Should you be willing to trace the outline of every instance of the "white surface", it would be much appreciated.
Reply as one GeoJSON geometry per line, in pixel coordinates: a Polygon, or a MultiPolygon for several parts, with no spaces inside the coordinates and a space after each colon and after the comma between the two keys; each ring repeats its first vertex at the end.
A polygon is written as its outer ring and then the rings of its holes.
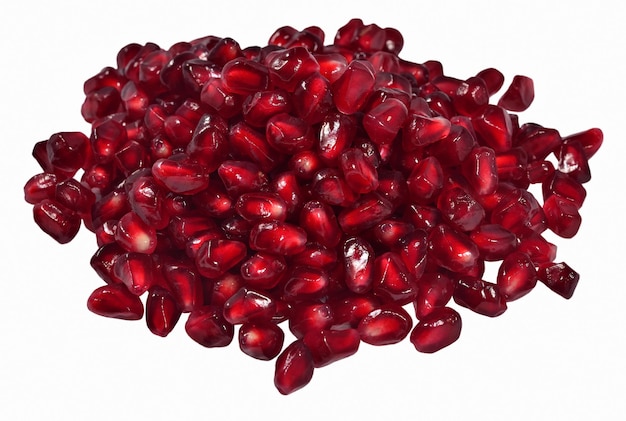
{"type": "Polygon", "coordinates": [[[626,207],[624,203],[624,105],[625,5],[607,1],[557,3],[544,1],[416,2],[322,2],[163,1],[53,2],[21,0],[2,7],[0,31],[2,49],[0,111],[2,142],[2,269],[0,293],[0,420],[317,419],[339,415],[345,419],[502,420],[569,420],[618,419],[625,415],[624,301],[626,290],[623,268],[626,207]],[[581,281],[572,301],[564,300],[541,285],[495,320],[463,313],[464,327],[460,341],[433,356],[416,353],[409,341],[379,349],[364,345],[356,356],[317,371],[310,385],[289,397],[280,396],[273,386],[273,363],[258,362],[240,353],[235,343],[225,349],[204,349],[186,337],[182,322],[166,340],[151,335],[143,322],[126,322],[97,317],[86,310],[86,297],[101,283],[88,264],[96,245],[92,235],[84,229],[73,243],[61,247],[41,232],[32,221],[30,206],[23,202],[22,184],[39,169],[30,155],[33,144],[60,130],[89,130],[80,117],[83,81],[108,64],[113,66],[118,49],[128,43],[153,41],[163,46],[209,34],[234,37],[242,46],[264,44],[278,26],[321,26],[331,40],[336,30],[355,15],[369,23],[397,27],[406,39],[401,57],[414,61],[441,60],[448,75],[465,78],[488,66],[499,68],[510,82],[516,73],[534,78],[537,100],[519,119],[557,128],[564,135],[597,126],[604,130],[605,145],[591,162],[593,180],[587,185],[588,197],[582,211],[583,227],[573,240],[556,239],[559,257],[581,273],[581,281]]]}

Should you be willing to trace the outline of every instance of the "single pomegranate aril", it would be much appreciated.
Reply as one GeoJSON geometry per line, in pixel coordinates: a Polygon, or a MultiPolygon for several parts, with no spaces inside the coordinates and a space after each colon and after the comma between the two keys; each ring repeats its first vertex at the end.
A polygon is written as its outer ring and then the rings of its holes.
{"type": "Polygon", "coordinates": [[[537,273],[538,279],[553,291],[566,299],[570,299],[572,297],[579,280],[579,274],[565,263],[546,263],[539,266],[537,273]]]}
{"type": "Polygon", "coordinates": [[[463,163],[463,173],[471,186],[479,195],[488,195],[494,193],[498,185],[498,175],[496,163],[496,156],[494,150],[488,147],[481,146],[473,149],[469,154],[467,158],[463,163]]]}
{"type": "Polygon", "coordinates": [[[505,257],[499,269],[497,277],[497,283],[500,294],[504,297],[506,301],[511,301],[516,300],[527,294],[535,287],[537,280],[537,274],[533,263],[530,257],[526,254],[522,252],[515,252],[505,257]]]}
{"type": "Polygon", "coordinates": [[[90,296],[87,301],[87,306],[90,311],[101,316],[127,320],[139,320],[143,317],[144,311],[143,304],[138,296],[131,294],[123,284],[115,284],[113,285],[107,285],[97,288],[90,296]]]}
{"type": "Polygon", "coordinates": [[[307,233],[307,237],[308,241],[314,241],[326,247],[332,248],[337,246],[340,240],[342,234],[335,215],[331,207],[326,204],[319,201],[310,201],[305,203],[300,213],[300,226],[304,228],[307,233]]]}
{"type": "Polygon", "coordinates": [[[303,229],[295,225],[278,221],[270,221],[266,222],[260,222],[252,227],[250,234],[250,238],[249,242],[250,248],[254,250],[288,256],[294,255],[304,251],[307,240],[307,234],[303,229]]]}
{"type": "Polygon", "coordinates": [[[356,121],[354,117],[349,116],[339,113],[329,113],[324,119],[321,124],[318,137],[317,150],[321,160],[328,165],[332,165],[337,163],[342,152],[350,146],[356,134],[356,121]]]}
{"type": "Polygon", "coordinates": [[[240,324],[248,322],[259,322],[268,321],[272,319],[276,310],[276,304],[274,299],[270,296],[261,292],[246,288],[241,288],[238,292],[231,296],[224,304],[223,314],[225,319],[232,324],[240,324]]]}
{"type": "Polygon", "coordinates": [[[554,195],[547,198],[544,203],[543,208],[546,218],[547,226],[556,234],[564,238],[572,238],[579,230],[582,220],[578,210],[578,206],[572,201],[554,195]]]}
{"type": "Polygon", "coordinates": [[[312,378],[314,369],[314,365],[311,353],[302,340],[297,340],[289,345],[278,357],[276,363],[274,381],[275,386],[281,394],[286,395],[290,394],[300,389],[308,384],[312,378]]]}
{"type": "Polygon", "coordinates": [[[277,194],[258,192],[252,193],[245,193],[239,196],[235,205],[235,209],[239,215],[247,221],[268,220],[273,220],[284,221],[287,216],[287,205],[277,194]]]}
{"type": "Polygon", "coordinates": [[[488,105],[483,113],[477,118],[472,120],[475,131],[480,138],[485,144],[493,149],[496,153],[505,152],[512,147],[512,142],[513,128],[511,119],[508,113],[503,109],[493,105],[488,105]]]}
{"type": "Polygon", "coordinates": [[[410,339],[417,351],[427,353],[433,353],[454,343],[460,336],[462,325],[461,317],[456,311],[448,307],[441,307],[434,310],[420,320],[411,333],[410,339]]]}
{"type": "Polygon", "coordinates": [[[424,203],[430,202],[440,191],[443,186],[443,172],[438,160],[434,157],[428,157],[418,162],[407,179],[407,184],[409,192],[409,199],[411,202],[424,203]]]}
{"type": "Polygon", "coordinates": [[[512,252],[517,247],[517,236],[510,231],[497,224],[482,224],[470,233],[470,239],[475,243],[479,250],[481,257],[487,261],[495,261],[502,260],[512,252]]]}
{"type": "Polygon", "coordinates": [[[237,58],[228,62],[222,69],[221,76],[225,88],[234,93],[246,95],[250,93],[267,89],[269,81],[269,77],[267,68],[261,64],[257,62],[241,58],[237,58]]]}
{"type": "Polygon", "coordinates": [[[544,202],[552,195],[556,195],[560,197],[571,201],[579,208],[582,206],[587,194],[585,189],[581,184],[571,177],[559,171],[554,171],[554,172],[551,178],[546,178],[542,186],[544,202]]]}
{"type": "Polygon", "coordinates": [[[362,60],[354,60],[348,64],[348,66],[339,79],[332,84],[333,97],[335,101],[335,105],[340,112],[347,115],[355,114],[363,108],[375,85],[375,71],[373,67],[369,62],[362,60]]]}
{"type": "Polygon", "coordinates": [[[330,328],[333,324],[333,312],[329,304],[321,303],[315,303],[309,304],[305,303],[295,303],[289,318],[289,329],[296,338],[303,338],[306,333],[310,331],[316,331],[330,328]]]}
{"type": "Polygon", "coordinates": [[[129,212],[119,220],[115,234],[115,239],[123,248],[129,252],[152,254],[155,250],[157,246],[157,241],[156,230],[152,227],[148,225],[143,221],[134,212],[129,212]]]}
{"type": "Polygon", "coordinates": [[[428,115],[409,113],[403,132],[403,149],[407,151],[414,150],[419,147],[433,144],[445,138],[450,134],[451,124],[449,120],[444,117],[438,116],[432,117],[428,115]]]}
{"type": "Polygon", "coordinates": [[[406,105],[398,99],[391,98],[385,101],[368,111],[363,118],[363,126],[371,140],[377,144],[388,144],[393,141],[404,124],[408,116],[408,111],[406,105]]]}
{"type": "Polygon", "coordinates": [[[436,309],[446,306],[452,297],[454,289],[454,281],[448,276],[441,273],[426,273],[419,279],[418,288],[418,292],[414,302],[413,302],[417,318],[421,320],[430,314],[436,309]]]}
{"type": "Polygon", "coordinates": [[[588,160],[598,151],[602,144],[603,140],[603,134],[601,130],[597,128],[593,128],[588,130],[570,135],[563,138],[563,143],[573,143],[578,142],[582,147],[584,152],[587,159],[588,160]]]}
{"type": "Polygon", "coordinates": [[[374,267],[374,287],[373,292],[381,297],[389,299],[401,305],[404,305],[412,301],[417,296],[417,284],[409,271],[398,254],[393,252],[387,252],[375,258],[374,267]]]}
{"type": "Polygon", "coordinates": [[[498,102],[498,106],[502,107],[510,111],[519,112],[526,110],[531,104],[534,98],[534,85],[532,79],[525,76],[516,75],[508,88],[498,102]]]}
{"type": "Polygon", "coordinates": [[[149,255],[141,253],[126,253],[119,256],[115,261],[113,265],[113,276],[121,281],[128,289],[132,293],[139,296],[146,292],[153,285],[154,277],[153,259],[149,255]]]}
{"type": "Polygon", "coordinates": [[[381,196],[376,194],[369,195],[371,196],[366,196],[352,207],[344,210],[339,214],[338,219],[339,224],[346,234],[356,234],[374,226],[390,216],[393,211],[393,205],[381,196]]]}
{"type": "Polygon", "coordinates": [[[284,300],[289,301],[302,301],[320,298],[326,293],[329,287],[330,281],[328,274],[320,269],[312,267],[295,267],[287,277],[284,285],[283,296],[284,300]]]}
{"type": "Polygon", "coordinates": [[[168,287],[181,312],[186,313],[190,312],[198,308],[203,304],[202,289],[200,278],[195,269],[193,262],[176,262],[165,262],[162,267],[162,271],[168,287]]]}
{"type": "Polygon", "coordinates": [[[444,268],[457,273],[466,273],[476,266],[479,256],[479,251],[477,247],[468,236],[452,228],[442,224],[437,226],[431,233],[429,237],[429,252],[428,256],[429,260],[432,258],[434,262],[440,265],[444,268]]]}
{"type": "Polygon", "coordinates": [[[24,197],[27,203],[36,204],[46,199],[54,199],[57,182],[57,178],[55,174],[47,173],[40,173],[30,178],[24,186],[24,197]]]}
{"type": "Polygon", "coordinates": [[[63,172],[74,173],[83,166],[85,161],[89,139],[83,134],[79,132],[63,132],[52,135],[46,143],[47,159],[51,166],[56,170],[63,172]]]}
{"type": "Polygon", "coordinates": [[[359,332],[355,329],[347,329],[343,330],[332,330],[310,331],[304,336],[303,341],[306,347],[310,350],[315,368],[323,367],[341,359],[351,356],[357,352],[360,342],[360,337],[359,332]]]}
{"type": "Polygon", "coordinates": [[[340,157],[340,166],[346,182],[352,190],[360,194],[368,193],[377,189],[378,185],[378,177],[376,169],[366,157],[362,150],[355,148],[351,148],[344,151],[340,157]]]}
{"type": "Polygon", "coordinates": [[[218,278],[234,267],[245,257],[247,248],[245,244],[241,242],[222,239],[214,239],[202,244],[198,250],[195,262],[197,268],[201,275],[210,279],[214,279],[218,278]]]}
{"type": "Polygon", "coordinates": [[[227,322],[223,317],[221,307],[213,305],[207,305],[191,312],[185,325],[185,329],[188,335],[195,341],[201,345],[207,347],[224,347],[230,344],[234,336],[234,330],[233,325],[227,322]]]}
{"type": "Polygon", "coordinates": [[[506,302],[504,296],[500,293],[498,285],[480,279],[463,278],[459,279],[455,288],[453,296],[454,300],[457,304],[467,308],[477,313],[490,317],[496,317],[502,314],[507,308],[506,302]]]}
{"type": "Polygon", "coordinates": [[[181,312],[174,298],[166,288],[155,286],[150,289],[146,303],[146,320],[149,330],[156,335],[163,337],[167,336],[173,329],[180,318],[181,312]]]}
{"type": "Polygon", "coordinates": [[[233,197],[237,196],[244,193],[258,190],[263,186],[267,184],[267,177],[260,169],[257,165],[246,161],[224,161],[217,170],[219,177],[222,181],[228,193],[233,197]]]}
{"type": "Polygon", "coordinates": [[[504,76],[499,70],[492,68],[488,68],[479,72],[476,76],[480,78],[484,81],[489,94],[491,96],[498,92],[502,86],[504,82],[504,76]]]}
{"type": "Polygon", "coordinates": [[[183,154],[164,159],[160,159],[155,162],[152,167],[152,174],[157,182],[164,186],[169,190],[173,192],[187,195],[196,193],[208,187],[208,176],[204,171],[202,166],[189,160],[186,156],[183,154]]]}
{"type": "Polygon", "coordinates": [[[80,228],[81,220],[79,216],[73,211],[65,207],[52,199],[45,199],[38,203],[33,208],[33,217],[38,226],[46,233],[60,244],[65,244],[71,241],[77,234],[80,228]]]}
{"type": "Polygon", "coordinates": [[[243,262],[240,268],[241,275],[246,285],[252,288],[256,288],[268,290],[274,288],[280,281],[287,267],[285,260],[282,256],[259,252],[243,262]]]}
{"type": "Polygon", "coordinates": [[[397,343],[404,339],[409,333],[412,327],[412,320],[407,312],[401,307],[395,304],[388,304],[374,310],[362,319],[357,328],[362,341],[375,346],[387,345],[397,343]]]}
{"type": "Polygon", "coordinates": [[[456,229],[467,232],[477,228],[483,221],[485,217],[485,211],[481,205],[464,189],[460,187],[452,187],[450,188],[444,188],[439,195],[437,201],[437,206],[445,220],[456,229]]]}
{"type": "Polygon", "coordinates": [[[276,51],[269,54],[266,60],[271,82],[276,86],[289,92],[293,92],[299,84],[313,74],[319,71],[320,67],[313,55],[306,48],[299,46],[276,51]]]}
{"type": "Polygon", "coordinates": [[[558,170],[569,175],[580,183],[586,183],[591,179],[591,175],[587,159],[582,145],[578,142],[572,141],[568,141],[567,143],[563,143],[557,152],[558,164],[558,170]]]}
{"type": "Polygon", "coordinates": [[[273,359],[280,354],[284,340],[284,333],[282,329],[273,323],[245,323],[240,326],[238,337],[240,349],[246,354],[254,358],[261,360],[268,361],[273,359]]]}
{"type": "Polygon", "coordinates": [[[289,154],[294,154],[301,151],[311,149],[315,142],[314,134],[309,125],[303,120],[297,117],[284,113],[279,113],[269,119],[266,126],[266,139],[271,146],[278,151],[289,154]]]}

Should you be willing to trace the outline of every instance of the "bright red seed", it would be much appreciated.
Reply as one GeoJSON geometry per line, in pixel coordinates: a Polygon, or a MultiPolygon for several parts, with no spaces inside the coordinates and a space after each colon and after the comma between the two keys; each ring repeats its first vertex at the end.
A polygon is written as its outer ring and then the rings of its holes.
{"type": "Polygon", "coordinates": [[[55,240],[61,244],[69,243],[76,235],[80,229],[81,219],[76,213],[51,199],[45,199],[38,203],[33,208],[33,213],[34,219],[38,226],[55,240]]]}
{"type": "Polygon", "coordinates": [[[284,395],[290,394],[300,389],[308,384],[311,380],[313,375],[314,367],[313,359],[311,353],[302,340],[297,340],[291,344],[281,353],[276,361],[274,383],[279,392],[284,395]]]}
{"type": "Polygon", "coordinates": [[[181,312],[175,299],[167,289],[157,286],[150,288],[146,304],[146,320],[149,330],[156,335],[164,337],[168,335],[173,329],[180,318],[181,312]]]}
{"type": "Polygon", "coordinates": [[[534,85],[532,79],[525,76],[516,75],[508,88],[498,102],[498,106],[502,107],[510,111],[519,112],[526,110],[531,104],[534,98],[534,85]]]}
{"type": "Polygon", "coordinates": [[[88,309],[94,313],[102,316],[127,320],[139,320],[143,317],[144,311],[143,305],[138,296],[131,294],[124,285],[118,284],[113,285],[106,285],[98,288],[92,293],[88,299],[87,304],[88,309]]]}
{"type": "Polygon", "coordinates": [[[284,340],[284,332],[280,327],[272,323],[245,323],[240,326],[238,337],[240,349],[246,354],[254,358],[267,361],[273,359],[280,354],[284,340]]]}
{"type": "Polygon", "coordinates": [[[346,329],[344,330],[331,330],[311,331],[304,336],[303,341],[306,347],[310,350],[315,368],[323,367],[339,360],[350,356],[356,353],[359,347],[360,341],[360,337],[359,332],[355,329],[346,329]]]}
{"type": "Polygon", "coordinates": [[[363,342],[376,346],[393,344],[399,342],[408,335],[412,327],[412,321],[408,313],[401,306],[388,304],[374,310],[362,319],[357,328],[363,342]]]}

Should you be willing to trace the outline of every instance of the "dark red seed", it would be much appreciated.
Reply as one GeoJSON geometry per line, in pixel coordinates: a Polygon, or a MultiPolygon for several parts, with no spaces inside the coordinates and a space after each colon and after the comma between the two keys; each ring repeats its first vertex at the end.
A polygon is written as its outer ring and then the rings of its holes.
{"type": "Polygon", "coordinates": [[[276,363],[274,381],[275,386],[281,394],[286,395],[290,394],[300,389],[308,384],[311,380],[313,375],[314,367],[313,361],[311,353],[302,340],[297,340],[288,346],[277,358],[276,363]]]}
{"type": "Polygon", "coordinates": [[[258,190],[268,182],[267,177],[256,164],[245,161],[232,161],[228,160],[221,163],[217,171],[218,175],[227,191],[231,197],[235,197],[244,193],[258,190]]]}
{"type": "Polygon", "coordinates": [[[442,308],[447,305],[452,297],[454,290],[454,281],[447,275],[440,273],[426,273],[419,279],[418,286],[418,293],[413,303],[417,318],[421,320],[425,318],[437,309],[442,308]]]}
{"type": "Polygon", "coordinates": [[[55,174],[49,173],[40,173],[30,178],[24,186],[24,196],[26,203],[35,204],[47,199],[54,199],[57,182],[57,178],[55,174]]]}
{"type": "Polygon", "coordinates": [[[491,96],[498,92],[502,86],[504,82],[504,76],[499,70],[492,68],[488,68],[481,71],[476,76],[484,80],[487,89],[490,96],[491,96]]]}
{"type": "Polygon", "coordinates": [[[401,306],[394,304],[386,304],[379,308],[374,310],[362,319],[357,328],[362,341],[375,346],[387,345],[397,343],[404,339],[409,333],[412,327],[412,320],[407,312],[401,306]]]}
{"type": "Polygon", "coordinates": [[[209,183],[208,177],[203,166],[190,160],[185,154],[180,154],[164,159],[160,159],[153,164],[152,169],[152,174],[157,181],[169,190],[175,193],[186,194],[195,194],[207,188],[209,183]]]}
{"type": "Polygon", "coordinates": [[[250,233],[249,245],[253,250],[288,256],[294,255],[304,251],[307,240],[307,234],[303,229],[295,225],[278,221],[269,221],[265,222],[260,222],[254,225],[250,233]]]}
{"type": "Polygon", "coordinates": [[[220,117],[227,119],[235,116],[241,111],[244,98],[242,95],[238,95],[226,89],[221,79],[213,77],[208,80],[203,87],[200,96],[201,102],[217,112],[220,117]]]}
{"type": "Polygon", "coordinates": [[[439,195],[437,201],[437,206],[445,220],[453,227],[461,231],[470,231],[478,227],[483,221],[486,214],[484,208],[464,189],[460,187],[452,187],[450,188],[444,188],[439,195]]]}
{"type": "Polygon", "coordinates": [[[55,240],[61,244],[65,244],[71,241],[77,234],[80,228],[81,220],[79,216],[73,211],[69,209],[52,199],[46,199],[34,205],[33,210],[33,216],[36,223],[45,233],[49,235],[55,240]]]}
{"type": "Polygon", "coordinates": [[[377,257],[374,263],[374,286],[373,290],[375,294],[391,300],[397,304],[404,305],[414,300],[418,291],[417,284],[401,258],[397,253],[391,252],[386,252],[377,257]]]}
{"type": "Polygon", "coordinates": [[[245,95],[258,91],[262,91],[268,88],[269,80],[268,69],[260,63],[242,58],[238,58],[228,62],[222,69],[222,80],[225,88],[233,93],[245,95]]]}
{"type": "Polygon", "coordinates": [[[241,276],[246,285],[252,288],[257,288],[267,290],[274,288],[280,281],[287,267],[285,260],[283,256],[260,252],[251,257],[243,263],[240,268],[241,276]]]}
{"type": "Polygon", "coordinates": [[[511,301],[516,300],[529,293],[535,287],[537,280],[537,274],[533,263],[531,259],[526,253],[520,252],[515,252],[505,257],[499,269],[497,277],[497,283],[500,294],[504,297],[506,301],[511,301]]]}
{"type": "Polygon", "coordinates": [[[354,203],[357,198],[357,194],[350,188],[338,170],[331,168],[324,168],[316,173],[311,185],[311,190],[320,201],[329,205],[346,207],[354,203]]]}
{"type": "Polygon", "coordinates": [[[346,329],[342,330],[329,330],[313,331],[309,332],[304,336],[303,341],[306,346],[310,350],[315,368],[323,367],[339,360],[355,354],[359,348],[360,340],[359,332],[355,329],[346,329]]]}
{"type": "Polygon", "coordinates": [[[507,308],[506,302],[504,296],[500,293],[498,285],[480,279],[470,278],[460,278],[458,281],[454,291],[453,297],[456,303],[477,313],[490,317],[496,317],[502,314],[507,308]]]}
{"type": "Polygon", "coordinates": [[[459,165],[468,159],[472,158],[470,154],[474,149],[477,144],[475,136],[471,131],[460,125],[452,125],[449,133],[446,137],[428,147],[429,153],[437,158],[443,166],[454,166],[459,165]]]}
{"type": "Polygon", "coordinates": [[[198,249],[198,253],[195,260],[197,268],[201,275],[210,279],[214,279],[218,278],[237,265],[246,256],[247,247],[243,242],[219,239],[214,239],[205,243],[198,249]]]}
{"type": "Polygon", "coordinates": [[[573,141],[568,141],[567,143],[563,143],[558,151],[556,152],[558,160],[558,170],[569,175],[570,176],[580,183],[586,183],[591,179],[591,175],[587,159],[583,147],[579,142],[573,141]]]}
{"type": "Polygon", "coordinates": [[[171,262],[165,262],[162,267],[162,271],[168,286],[181,312],[186,313],[190,312],[198,308],[203,304],[202,289],[200,278],[195,269],[193,262],[185,262],[173,261],[171,262]]]}
{"type": "Polygon", "coordinates": [[[564,143],[578,142],[582,147],[584,152],[587,159],[589,159],[598,151],[602,144],[603,140],[603,134],[601,130],[597,128],[593,128],[588,130],[570,135],[562,139],[564,143]]]}
{"type": "Polygon", "coordinates": [[[534,85],[532,79],[525,76],[516,75],[508,88],[499,100],[497,105],[511,111],[518,112],[526,110],[531,104],[534,98],[534,85]]]}
{"type": "Polygon", "coordinates": [[[46,143],[46,148],[48,161],[54,169],[63,172],[73,173],[84,166],[87,151],[87,146],[89,142],[88,138],[83,133],[77,132],[61,132],[51,136],[46,143]]]}
{"type": "Polygon", "coordinates": [[[332,165],[337,163],[343,151],[350,146],[356,134],[356,121],[354,117],[348,116],[341,113],[329,113],[324,119],[320,127],[317,146],[317,151],[321,160],[327,165],[332,165]]]}
{"type": "Polygon", "coordinates": [[[375,85],[375,72],[372,65],[368,62],[363,60],[353,60],[348,66],[339,79],[332,84],[332,89],[335,105],[339,111],[347,115],[353,114],[361,110],[365,104],[375,85]]]}
{"type": "Polygon", "coordinates": [[[407,179],[407,184],[409,192],[409,201],[419,203],[429,203],[440,191],[443,186],[443,172],[438,160],[434,157],[426,157],[415,166],[407,179]]]}
{"type": "Polygon", "coordinates": [[[267,65],[271,82],[276,86],[289,92],[293,92],[299,84],[313,74],[319,71],[320,67],[313,55],[306,48],[299,46],[295,46],[292,48],[288,48],[284,50],[279,50],[269,54],[266,60],[267,65]]]}
{"type": "Polygon", "coordinates": [[[208,114],[204,114],[200,119],[195,128],[191,139],[186,148],[187,154],[193,159],[205,165],[207,173],[211,173],[216,170],[221,163],[225,158],[229,150],[228,137],[228,125],[222,118],[216,115],[208,114]]]}
{"type": "Polygon", "coordinates": [[[124,253],[117,258],[113,264],[113,277],[120,280],[128,289],[133,294],[139,296],[146,292],[154,283],[154,265],[151,256],[141,253],[124,253]]]}
{"type": "Polygon", "coordinates": [[[300,213],[300,225],[307,233],[308,241],[314,241],[326,247],[333,248],[338,245],[342,234],[336,217],[332,208],[328,205],[319,201],[310,201],[305,203],[300,213]]]}
{"type": "Polygon", "coordinates": [[[496,161],[496,154],[490,147],[480,146],[471,150],[471,151],[462,165],[462,171],[467,180],[478,195],[486,195],[494,193],[498,185],[498,175],[496,161]]]}
{"type": "Polygon", "coordinates": [[[185,329],[188,335],[195,341],[201,345],[207,347],[224,347],[230,344],[234,336],[234,330],[233,325],[227,322],[223,317],[221,307],[213,305],[207,305],[191,312],[185,325],[185,329]]]}
{"type": "Polygon", "coordinates": [[[376,169],[366,157],[363,151],[357,148],[349,148],[340,155],[339,163],[346,182],[352,190],[360,194],[371,192],[378,188],[378,175],[376,169]]]}
{"type": "Polygon", "coordinates": [[[444,224],[438,226],[430,233],[429,240],[429,251],[428,258],[433,260],[444,268],[457,273],[466,273],[475,266],[479,258],[479,250],[472,240],[466,235],[444,224]]]}
{"type": "Polygon", "coordinates": [[[284,221],[287,216],[287,204],[277,195],[273,193],[254,192],[252,193],[245,193],[239,196],[235,205],[235,209],[238,214],[247,221],[272,220],[284,221]]]}
{"type": "Polygon", "coordinates": [[[305,250],[298,254],[291,257],[291,263],[300,266],[306,266],[324,269],[333,268],[338,261],[338,257],[335,248],[327,248],[320,244],[313,242],[309,242],[306,246],[305,250]]]}
{"type": "Polygon", "coordinates": [[[405,151],[411,151],[423,146],[433,144],[445,138],[450,134],[451,124],[449,120],[444,117],[426,115],[414,113],[409,113],[408,117],[403,130],[402,142],[402,146],[405,151]]]}
{"type": "Polygon", "coordinates": [[[560,197],[571,201],[579,208],[581,207],[586,197],[586,191],[582,184],[577,181],[573,178],[559,171],[554,171],[552,177],[545,180],[542,187],[544,202],[552,195],[556,195],[560,197]]]}
{"type": "Polygon", "coordinates": [[[515,234],[508,230],[497,224],[484,224],[479,226],[470,233],[470,239],[475,243],[479,250],[482,258],[488,261],[495,261],[504,259],[508,255],[517,247],[517,238],[515,234]]]}
{"type": "Polygon", "coordinates": [[[300,266],[302,267],[295,267],[286,277],[283,292],[283,298],[287,301],[302,301],[320,298],[328,291],[330,283],[330,279],[327,273],[323,270],[318,268],[300,266]]]}
{"type": "Polygon", "coordinates": [[[329,304],[323,303],[297,303],[292,309],[289,319],[289,329],[296,338],[303,338],[307,332],[328,329],[334,324],[333,312],[329,304]]]}
{"type": "Polygon", "coordinates": [[[378,194],[374,193],[365,196],[353,206],[343,210],[339,213],[338,220],[339,224],[344,232],[348,234],[356,234],[374,226],[390,216],[393,212],[393,207],[391,203],[378,194]]]}
{"type": "Polygon", "coordinates": [[[556,195],[554,195],[547,198],[544,203],[543,208],[545,215],[548,228],[552,230],[556,234],[564,238],[572,238],[579,230],[582,220],[578,211],[578,207],[574,202],[556,195]]]}
{"type": "Polygon", "coordinates": [[[119,220],[115,234],[115,239],[123,248],[129,252],[151,254],[155,251],[157,244],[156,230],[138,217],[137,213],[129,212],[119,220]]]}
{"type": "Polygon", "coordinates": [[[461,317],[456,311],[448,307],[442,307],[434,310],[420,320],[411,333],[410,339],[417,351],[427,353],[433,353],[454,343],[460,336],[462,325],[461,317]]]}
{"type": "Polygon", "coordinates": [[[146,303],[146,320],[149,330],[154,334],[163,337],[167,336],[173,329],[179,320],[181,313],[176,301],[167,289],[157,286],[155,286],[150,289],[146,303]]]}
{"type": "Polygon", "coordinates": [[[406,105],[399,100],[394,98],[390,98],[371,109],[363,116],[363,126],[370,139],[377,144],[388,144],[392,142],[402,127],[403,127],[408,116],[408,111],[406,105]]]}
{"type": "Polygon", "coordinates": [[[139,297],[129,292],[125,285],[119,284],[107,285],[97,288],[90,296],[87,301],[87,306],[90,311],[101,316],[115,318],[125,320],[139,320],[143,317],[144,311],[143,304],[139,297]]]}
{"type": "Polygon", "coordinates": [[[242,106],[242,112],[245,122],[253,127],[264,128],[268,120],[274,115],[282,113],[289,113],[292,108],[292,103],[291,98],[285,90],[274,90],[272,91],[258,91],[248,96],[245,100],[242,106]]]}
{"type": "Polygon", "coordinates": [[[301,151],[311,149],[315,142],[314,134],[309,125],[303,120],[297,117],[284,113],[273,115],[267,122],[265,136],[268,142],[275,150],[289,154],[294,154],[301,151]]]}
{"type": "Polygon", "coordinates": [[[240,349],[246,354],[256,359],[267,361],[271,360],[280,354],[284,340],[284,332],[280,327],[272,323],[245,323],[240,326],[238,337],[240,349]]]}
{"type": "Polygon", "coordinates": [[[488,105],[483,113],[472,121],[475,130],[480,139],[488,146],[492,148],[496,153],[508,151],[512,146],[513,125],[509,114],[503,109],[493,105],[488,105]]]}
{"type": "Polygon", "coordinates": [[[372,233],[377,243],[378,243],[390,249],[396,249],[404,245],[404,239],[415,229],[411,223],[398,219],[386,219],[372,228],[372,233]]]}
{"type": "Polygon", "coordinates": [[[565,298],[569,299],[572,297],[579,280],[579,274],[565,263],[546,263],[539,266],[537,273],[538,279],[553,291],[565,298]]]}
{"type": "Polygon", "coordinates": [[[250,322],[265,322],[269,321],[273,318],[276,311],[276,302],[271,296],[262,292],[243,287],[224,303],[224,308],[223,313],[225,320],[235,325],[250,322]]]}

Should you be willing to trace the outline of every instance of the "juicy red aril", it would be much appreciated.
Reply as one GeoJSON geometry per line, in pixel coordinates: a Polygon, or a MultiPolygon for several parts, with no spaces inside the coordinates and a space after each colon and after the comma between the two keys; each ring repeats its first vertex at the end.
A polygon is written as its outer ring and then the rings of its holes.
{"type": "Polygon", "coordinates": [[[81,115],[92,126],[89,134],[63,131],[35,144],[31,154],[42,169],[24,185],[24,199],[33,206],[34,221],[55,240],[64,244],[76,236],[81,224],[94,233],[98,248],[89,263],[104,283],[88,300],[88,309],[99,315],[124,319],[145,318],[148,329],[158,336],[168,336],[183,313],[189,314],[184,328],[192,339],[206,347],[223,347],[232,342],[237,324],[239,348],[254,359],[276,360],[275,386],[287,395],[308,384],[315,369],[356,353],[361,341],[375,345],[397,343],[407,336],[419,352],[432,353],[458,340],[462,321],[453,304],[493,318],[507,309],[507,303],[528,294],[539,280],[562,297],[571,298],[580,276],[564,263],[555,263],[556,247],[541,234],[548,229],[564,239],[575,235],[581,224],[580,210],[587,196],[584,184],[591,179],[589,160],[600,149],[604,136],[597,127],[562,137],[558,130],[520,121],[519,113],[529,107],[535,94],[532,79],[516,75],[497,103],[489,102],[506,80],[501,72],[490,67],[467,79],[448,75],[438,60],[415,63],[398,56],[405,42],[398,31],[354,19],[341,28],[328,46],[322,28],[312,26],[299,30],[285,25],[271,36],[267,46],[242,47],[234,39],[209,36],[163,48],[154,43],[130,44],[119,50],[114,67],[107,66],[85,82],[81,115]],[[483,280],[486,262],[501,262],[495,281],[483,280]],[[297,340],[283,349],[284,323],[297,340]],[[542,196],[539,200],[528,189],[531,184],[540,184],[542,196]],[[415,325],[404,307],[410,303],[419,322],[415,325]]]}

